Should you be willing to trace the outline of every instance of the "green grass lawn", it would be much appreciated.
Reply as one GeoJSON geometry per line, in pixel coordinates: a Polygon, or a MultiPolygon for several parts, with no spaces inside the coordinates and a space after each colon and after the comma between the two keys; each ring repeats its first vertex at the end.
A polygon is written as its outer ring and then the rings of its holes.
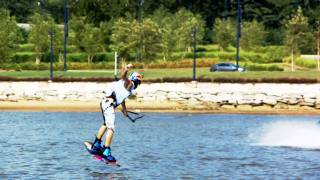
{"type": "MultiPolygon", "coordinates": [[[[212,78],[240,78],[251,79],[274,78],[311,78],[320,79],[320,71],[299,71],[293,72],[265,71],[231,72],[210,72],[208,68],[198,68],[196,73],[197,77],[212,78]]],[[[178,68],[174,69],[149,69],[139,70],[144,75],[144,79],[154,79],[166,77],[179,78],[191,78],[193,73],[192,68],[178,68]]],[[[96,77],[114,77],[113,70],[91,70],[87,71],[77,70],[71,70],[67,72],[59,71],[54,71],[54,77],[73,77],[77,78],[96,77]]],[[[20,78],[31,78],[38,77],[42,78],[49,77],[49,71],[11,71],[13,72],[1,71],[0,76],[4,76],[20,78]]],[[[118,78],[120,75],[118,73],[118,78]]]]}
{"type": "MultiPolygon", "coordinates": [[[[103,71],[77,71],[71,70],[66,72],[62,71],[54,71],[53,74],[54,77],[84,77],[82,78],[89,77],[113,77],[113,71],[107,71],[109,70],[103,71]]],[[[50,76],[50,72],[48,71],[10,71],[8,72],[0,72],[0,76],[14,77],[21,78],[30,78],[39,77],[41,78],[50,76]]]]}

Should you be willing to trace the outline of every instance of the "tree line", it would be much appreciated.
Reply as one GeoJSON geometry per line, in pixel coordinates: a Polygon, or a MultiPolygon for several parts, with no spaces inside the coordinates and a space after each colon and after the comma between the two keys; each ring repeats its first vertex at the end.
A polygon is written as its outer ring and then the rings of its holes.
{"type": "MultiPolygon", "coordinates": [[[[88,21],[96,26],[103,22],[113,21],[114,19],[130,17],[136,19],[151,16],[157,10],[161,8],[173,13],[183,8],[195,14],[199,14],[205,22],[205,41],[210,42],[214,41],[211,36],[213,23],[216,18],[235,18],[237,9],[237,0],[222,0],[218,1],[206,0],[160,0],[156,1],[146,0],[73,0],[67,0],[71,16],[84,16],[88,21]]],[[[292,17],[298,6],[300,6],[305,14],[308,18],[308,23],[314,28],[320,16],[320,0],[284,0],[280,1],[276,0],[241,0],[242,4],[242,18],[246,21],[251,21],[255,20],[263,24],[268,32],[266,42],[272,44],[281,42],[278,38],[280,33],[278,29],[283,27],[283,22],[288,20],[292,17]]],[[[56,23],[63,23],[64,13],[64,3],[66,0],[30,0],[26,1],[16,0],[0,0],[0,7],[9,10],[11,16],[15,16],[17,21],[24,23],[28,22],[33,14],[41,11],[46,14],[50,14],[56,23]]]]}
{"type": "MultiPolygon", "coordinates": [[[[120,0],[116,1],[110,0],[101,1],[95,0],[68,0],[68,6],[70,14],[70,43],[76,46],[79,52],[83,51],[88,54],[88,62],[92,61],[94,53],[106,51],[116,51],[125,59],[133,56],[137,59],[152,60],[160,55],[161,59],[169,60],[173,52],[181,52],[181,57],[184,57],[186,52],[191,50],[192,38],[191,34],[192,28],[197,28],[197,41],[202,44],[209,43],[217,43],[223,51],[230,45],[234,45],[235,37],[237,2],[229,0],[221,1],[204,0],[200,1],[192,0],[181,1],[171,0],[148,1],[144,0],[120,0]]],[[[295,8],[294,0],[284,0],[280,1],[272,0],[242,0],[242,28],[241,47],[249,50],[261,45],[287,45],[293,54],[301,52],[312,53],[316,52],[316,35],[319,30],[320,2],[316,0],[303,0],[297,1],[300,8],[295,8]]],[[[60,56],[62,51],[62,32],[57,25],[63,22],[64,0],[34,0],[24,1],[14,0],[10,1],[0,0],[1,9],[1,25],[0,36],[2,45],[0,51],[1,62],[9,58],[17,44],[29,42],[35,44],[36,62],[39,63],[42,54],[47,51],[49,43],[48,30],[52,31],[54,35],[55,52],[59,52],[60,56]],[[30,23],[32,28],[30,32],[26,32],[13,25],[18,22],[30,23]]]]}
{"type": "MultiPolygon", "coordinates": [[[[193,40],[191,33],[192,28],[197,28],[197,41],[201,42],[203,38],[205,24],[200,15],[195,14],[185,9],[181,9],[175,13],[164,10],[156,10],[152,16],[147,17],[140,21],[130,17],[114,19],[115,20],[102,22],[97,26],[89,21],[85,16],[72,16],[70,20],[70,27],[69,36],[70,44],[76,47],[76,52],[86,52],[88,63],[91,63],[95,54],[99,52],[118,52],[121,58],[127,59],[131,58],[138,59],[138,54],[144,61],[151,60],[155,60],[155,58],[160,57],[165,60],[170,59],[173,52],[181,52],[181,58],[185,56],[186,52],[191,51],[191,47],[193,40]]],[[[63,46],[63,33],[62,28],[58,26],[50,15],[45,15],[38,13],[33,14],[28,22],[32,28],[23,36],[22,30],[17,27],[15,18],[9,15],[8,10],[0,10],[1,16],[0,22],[8,21],[13,25],[10,27],[3,24],[2,34],[6,37],[6,33],[14,34],[7,40],[3,40],[4,46],[8,47],[7,54],[0,57],[2,61],[9,59],[10,52],[13,52],[19,40],[33,44],[36,57],[36,64],[40,63],[41,57],[49,49],[50,33],[53,34],[54,51],[59,54],[60,59],[62,58],[63,46]]]]}

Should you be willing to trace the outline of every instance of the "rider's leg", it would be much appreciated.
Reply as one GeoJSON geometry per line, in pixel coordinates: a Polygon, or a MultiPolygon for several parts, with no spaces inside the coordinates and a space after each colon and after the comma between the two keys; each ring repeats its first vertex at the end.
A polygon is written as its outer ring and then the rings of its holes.
{"type": "Polygon", "coordinates": [[[105,147],[110,147],[112,141],[113,135],[114,134],[113,129],[108,129],[107,132],[105,144],[105,147]]]}

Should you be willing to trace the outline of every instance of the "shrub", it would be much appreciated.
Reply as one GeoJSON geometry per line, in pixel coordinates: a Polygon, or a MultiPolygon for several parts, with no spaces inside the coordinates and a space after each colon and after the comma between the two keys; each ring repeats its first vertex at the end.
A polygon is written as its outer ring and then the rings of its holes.
{"type": "Polygon", "coordinates": [[[266,55],[265,54],[250,52],[244,52],[240,54],[242,55],[241,56],[244,62],[245,61],[249,61],[255,63],[268,63],[268,59],[266,55]]]}
{"type": "Polygon", "coordinates": [[[77,47],[74,45],[68,45],[67,48],[67,52],[69,53],[73,53],[77,52],[77,47]]]}
{"type": "MultiPolygon", "coordinates": [[[[68,63],[68,69],[77,70],[84,70],[88,69],[86,70],[95,69],[113,69],[114,67],[114,66],[113,62],[101,62],[99,63],[89,63],[91,64],[85,63],[68,63]]],[[[63,69],[62,67],[61,69],[63,69]]]]}
{"type": "Polygon", "coordinates": [[[87,62],[87,55],[84,53],[70,53],[66,55],[68,56],[67,57],[68,61],[73,62],[87,62]]]}
{"type": "Polygon", "coordinates": [[[18,63],[31,62],[35,61],[35,59],[36,57],[34,52],[18,52],[20,53],[16,53],[13,55],[12,62],[14,63],[18,63]]]}
{"type": "MultiPolygon", "coordinates": [[[[144,63],[133,63],[136,68],[188,68],[193,67],[193,60],[191,59],[186,59],[188,60],[170,61],[158,61],[146,64],[144,63]]],[[[196,66],[199,67],[211,67],[211,65],[216,63],[219,61],[216,59],[197,59],[196,62],[196,66]]]]}
{"type": "MultiPolygon", "coordinates": [[[[217,58],[218,57],[218,53],[216,52],[199,52],[201,53],[197,53],[197,58],[217,58]]],[[[192,57],[193,59],[193,56],[192,57]]]]}
{"type": "Polygon", "coordinates": [[[284,68],[282,67],[280,67],[276,65],[271,65],[267,66],[267,71],[284,71],[284,68]]]}
{"type": "MultiPolygon", "coordinates": [[[[50,57],[51,59],[50,55],[51,57],[49,50],[48,52],[42,53],[41,60],[41,62],[50,62],[50,57]]],[[[59,56],[60,55],[56,52],[53,52],[53,60],[54,62],[58,62],[59,56]]]]}
{"type": "Polygon", "coordinates": [[[236,57],[234,53],[220,52],[217,54],[218,59],[221,61],[233,61],[237,58],[236,57]]]}
{"type": "Polygon", "coordinates": [[[265,53],[268,57],[269,61],[268,61],[269,63],[282,62],[283,58],[285,58],[287,54],[288,53],[286,48],[283,46],[267,46],[262,48],[261,49],[257,51],[259,52],[261,50],[262,52],[260,53],[265,53]]]}
{"type": "Polygon", "coordinates": [[[208,50],[204,47],[198,47],[196,48],[197,52],[206,52],[208,50]]]}
{"type": "Polygon", "coordinates": [[[110,52],[106,53],[101,53],[95,54],[93,60],[94,58],[93,62],[98,62],[109,61],[113,61],[114,59],[114,54],[113,52],[110,52]]]}
{"type": "Polygon", "coordinates": [[[259,81],[265,83],[300,83],[304,84],[309,83],[318,83],[318,80],[315,78],[263,78],[259,81]]]}
{"type": "Polygon", "coordinates": [[[212,44],[208,45],[198,45],[197,47],[197,51],[200,52],[198,49],[203,49],[205,51],[212,51],[210,52],[215,51],[219,51],[219,46],[215,44],[212,44]]]}
{"type": "Polygon", "coordinates": [[[228,52],[235,52],[236,50],[236,48],[232,46],[228,46],[225,51],[228,52]]]}
{"type": "Polygon", "coordinates": [[[20,52],[33,52],[35,47],[34,48],[34,44],[30,43],[26,44],[20,44],[18,47],[17,51],[20,52]]]}
{"type": "Polygon", "coordinates": [[[244,65],[246,68],[247,69],[250,71],[281,71],[285,70],[283,68],[278,66],[279,65],[271,64],[272,65],[264,64],[253,64],[249,63],[248,65],[248,63],[244,65]]]}
{"type": "MultiPolygon", "coordinates": [[[[50,66],[50,63],[44,63],[36,64],[33,62],[29,62],[25,63],[17,63],[13,64],[5,63],[0,64],[0,69],[9,70],[14,70],[18,71],[25,70],[49,70],[50,66]]],[[[103,62],[99,63],[90,63],[92,64],[84,63],[76,63],[68,62],[67,65],[69,70],[84,70],[103,69],[112,69],[114,68],[114,64],[112,63],[107,63],[103,62]]],[[[63,70],[63,63],[61,63],[55,62],[53,65],[54,70],[63,70]]]]}
{"type": "MultiPolygon", "coordinates": [[[[313,78],[266,78],[258,79],[252,78],[254,79],[248,78],[219,78],[221,77],[214,78],[210,78],[200,77],[196,79],[200,82],[207,82],[230,83],[304,83],[302,84],[311,83],[316,83],[320,82],[317,79],[313,78]]],[[[54,77],[53,80],[55,82],[110,82],[114,81],[114,78],[108,77],[87,77],[83,78],[79,77],[54,77]]],[[[192,81],[192,78],[180,77],[182,78],[168,77],[162,77],[164,78],[148,79],[147,79],[143,81],[147,83],[150,82],[157,82],[155,83],[164,82],[188,82],[192,81]]],[[[0,81],[47,81],[50,79],[47,77],[40,77],[24,78],[12,77],[4,76],[0,76],[0,81]]]]}
{"type": "Polygon", "coordinates": [[[317,61],[309,59],[297,58],[295,62],[296,64],[297,65],[308,68],[316,68],[317,66],[317,61]]]}

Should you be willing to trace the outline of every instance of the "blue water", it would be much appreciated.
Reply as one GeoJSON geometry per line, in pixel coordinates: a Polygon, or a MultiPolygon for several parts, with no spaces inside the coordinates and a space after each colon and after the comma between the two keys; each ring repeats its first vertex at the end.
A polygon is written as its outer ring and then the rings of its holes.
{"type": "Polygon", "coordinates": [[[320,179],[320,144],[319,139],[320,131],[317,122],[320,118],[315,116],[277,116],[194,114],[147,113],[145,117],[134,124],[124,118],[121,114],[117,114],[116,131],[111,151],[121,164],[120,168],[106,165],[93,159],[84,148],[83,141],[93,139],[96,131],[102,122],[101,113],[74,113],[18,112],[0,112],[0,179],[104,179],[257,179],[289,179],[293,178],[314,179],[320,179]]]}

